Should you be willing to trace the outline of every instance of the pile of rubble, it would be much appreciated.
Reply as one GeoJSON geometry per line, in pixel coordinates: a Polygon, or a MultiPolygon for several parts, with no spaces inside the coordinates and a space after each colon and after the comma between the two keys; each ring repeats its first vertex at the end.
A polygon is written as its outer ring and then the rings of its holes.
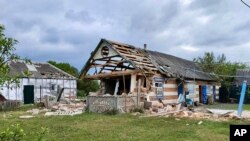
{"type": "Polygon", "coordinates": [[[69,115],[74,116],[72,115],[82,114],[85,110],[86,106],[85,102],[81,101],[77,102],[71,102],[66,104],[60,103],[56,103],[51,107],[51,111],[49,112],[47,112],[46,111],[45,116],[58,115],[69,115]]]}
{"type": "Polygon", "coordinates": [[[50,107],[48,107],[37,109],[28,110],[26,115],[20,116],[19,118],[25,119],[32,118],[37,115],[40,114],[44,114],[45,116],[62,115],[67,115],[72,116],[76,115],[81,114],[85,111],[86,105],[84,101],[79,100],[77,101],[72,101],[69,103],[55,102],[57,103],[52,104],[52,106],[50,107]]]}
{"type": "Polygon", "coordinates": [[[185,107],[184,108],[183,103],[169,104],[165,104],[161,102],[155,102],[150,105],[152,106],[147,106],[144,114],[139,117],[151,117],[160,116],[167,117],[171,116],[176,117],[183,117],[201,119],[207,119],[218,120],[237,119],[242,119],[242,118],[246,119],[250,119],[250,112],[244,110],[240,118],[239,116],[238,118],[237,113],[235,110],[231,110],[211,109],[207,109],[202,106],[192,107],[185,107]]]}

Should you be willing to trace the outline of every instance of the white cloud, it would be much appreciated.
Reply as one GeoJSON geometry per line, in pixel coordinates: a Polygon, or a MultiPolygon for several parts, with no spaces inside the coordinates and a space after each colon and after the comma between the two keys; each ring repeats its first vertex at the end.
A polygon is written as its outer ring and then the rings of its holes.
{"type": "Polygon", "coordinates": [[[186,51],[192,52],[196,52],[199,51],[199,48],[194,47],[190,45],[184,45],[180,47],[182,49],[186,51]]]}
{"type": "Polygon", "coordinates": [[[7,0],[0,0],[0,4],[3,8],[0,11],[0,23],[4,24],[6,28],[6,35],[18,39],[17,52],[22,56],[26,56],[35,61],[46,61],[49,59],[54,59],[58,61],[65,61],[74,65],[80,69],[96,46],[101,38],[105,38],[124,42],[138,46],[142,46],[146,42],[150,49],[164,52],[181,57],[191,59],[203,54],[206,51],[212,51],[218,54],[225,53],[228,59],[233,60],[250,60],[249,56],[247,53],[249,49],[248,45],[250,30],[250,18],[249,9],[239,1],[231,0],[224,1],[212,0],[189,0],[167,1],[163,0],[159,1],[151,0],[140,1],[128,0],[105,0],[107,1],[79,0],[72,1],[64,0],[27,0],[25,3],[21,0],[14,0],[11,3],[7,0]]]}
{"type": "Polygon", "coordinates": [[[188,6],[194,1],[192,0],[180,0],[180,1],[184,6],[188,6]]]}
{"type": "Polygon", "coordinates": [[[201,23],[202,24],[208,24],[212,18],[212,16],[201,16],[197,18],[197,21],[201,23]]]}

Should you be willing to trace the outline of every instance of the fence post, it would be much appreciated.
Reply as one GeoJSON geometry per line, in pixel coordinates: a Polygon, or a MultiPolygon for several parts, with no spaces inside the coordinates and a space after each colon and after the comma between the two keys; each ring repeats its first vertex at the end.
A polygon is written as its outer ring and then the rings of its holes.
{"type": "Polygon", "coordinates": [[[240,96],[240,100],[239,104],[238,111],[237,115],[240,117],[241,117],[242,111],[243,106],[245,97],[246,89],[246,85],[247,81],[245,80],[244,79],[242,86],[241,95],[240,96]]]}

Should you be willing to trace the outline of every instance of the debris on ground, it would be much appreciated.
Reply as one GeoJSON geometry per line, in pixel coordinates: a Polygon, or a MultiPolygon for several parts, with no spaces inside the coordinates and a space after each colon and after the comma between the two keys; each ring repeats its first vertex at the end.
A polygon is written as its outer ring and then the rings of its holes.
{"type": "Polygon", "coordinates": [[[33,115],[38,115],[40,111],[39,109],[31,109],[33,110],[28,110],[27,113],[31,113],[33,115]]]}
{"type": "Polygon", "coordinates": [[[68,104],[63,104],[59,102],[60,103],[55,103],[52,107],[50,112],[46,112],[45,114],[46,116],[55,115],[68,115],[72,116],[74,115],[81,114],[85,111],[86,105],[83,101],[78,102],[80,101],[74,102],[70,101],[70,103],[68,104]]]}
{"type": "MultiPolygon", "coordinates": [[[[232,110],[214,109],[210,109],[206,108],[203,106],[197,106],[190,108],[191,107],[186,107],[182,106],[185,104],[178,102],[179,103],[169,104],[164,104],[160,102],[153,102],[152,104],[148,104],[147,102],[147,106],[144,106],[144,108],[147,107],[147,108],[144,113],[145,114],[140,114],[139,118],[148,117],[158,117],[156,116],[167,117],[172,116],[176,118],[177,119],[184,117],[187,118],[204,119],[219,120],[238,119],[250,119],[250,111],[243,111],[241,117],[238,117],[237,112],[236,110],[232,110]]],[[[202,124],[202,121],[198,123],[199,125],[202,124]]],[[[133,115],[137,115],[139,114],[135,114],[133,115]]]]}
{"type": "Polygon", "coordinates": [[[49,100],[46,101],[47,103],[43,105],[50,105],[50,106],[43,108],[28,110],[27,113],[31,114],[29,115],[20,116],[20,118],[31,118],[35,116],[40,114],[44,114],[45,116],[60,115],[68,115],[72,116],[76,115],[81,114],[85,111],[86,107],[85,101],[77,99],[71,100],[62,98],[58,100],[60,101],[58,102],[54,102],[52,99],[52,102],[49,100]]]}
{"type": "Polygon", "coordinates": [[[200,125],[204,122],[202,121],[200,121],[199,120],[198,125],[200,125]]]}
{"type": "Polygon", "coordinates": [[[29,119],[34,117],[35,116],[26,115],[24,116],[19,116],[19,118],[24,119],[29,119]]]}
{"type": "Polygon", "coordinates": [[[74,99],[62,98],[62,94],[64,89],[63,88],[59,88],[58,92],[56,96],[53,96],[47,95],[44,100],[44,104],[47,109],[49,109],[50,110],[45,113],[45,116],[58,115],[68,115],[72,116],[74,115],[81,114],[85,111],[86,107],[86,101],[81,100],[77,99],[74,99]]]}

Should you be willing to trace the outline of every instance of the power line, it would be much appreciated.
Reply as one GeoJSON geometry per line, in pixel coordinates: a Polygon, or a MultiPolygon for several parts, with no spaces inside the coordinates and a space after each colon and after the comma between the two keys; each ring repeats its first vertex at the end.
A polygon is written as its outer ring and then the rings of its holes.
{"type": "Polygon", "coordinates": [[[241,1],[242,3],[246,5],[246,6],[250,8],[250,7],[247,3],[242,0],[241,1]]]}

